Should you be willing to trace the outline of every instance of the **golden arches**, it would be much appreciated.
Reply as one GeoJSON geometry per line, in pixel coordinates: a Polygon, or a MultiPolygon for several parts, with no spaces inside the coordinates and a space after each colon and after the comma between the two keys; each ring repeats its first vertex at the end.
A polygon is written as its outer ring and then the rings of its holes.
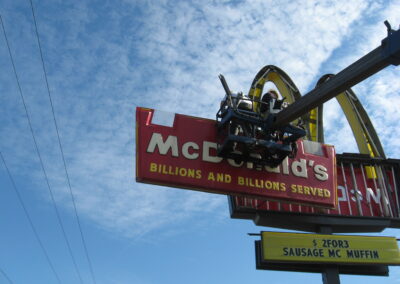
{"type": "Polygon", "coordinates": [[[290,78],[284,71],[277,67],[273,65],[267,65],[262,68],[257,74],[252,82],[251,87],[249,91],[248,96],[256,102],[253,105],[253,110],[257,112],[259,105],[256,101],[260,101],[265,83],[269,82],[273,82],[276,86],[278,90],[282,97],[286,98],[286,102],[290,104],[292,103],[301,97],[299,90],[290,78]]]}
{"type": "MultiPolygon", "coordinates": [[[[385,156],[383,148],[376,132],[364,108],[354,92],[350,88],[344,92],[338,95],[336,98],[342,109],[352,130],[354,136],[360,153],[363,154],[367,154],[371,157],[378,157],[385,158],[385,156]]],[[[322,112],[322,106],[320,106],[317,111],[321,114],[316,123],[316,127],[319,130],[322,141],[316,140],[314,141],[323,142],[322,112]]],[[[317,86],[323,83],[333,76],[330,74],[325,75],[318,81],[317,86]]]]}
{"type": "MultiPolygon", "coordinates": [[[[349,123],[361,154],[367,154],[371,157],[378,157],[385,158],[384,150],[373,126],[364,108],[353,91],[349,89],[336,97],[349,123]]],[[[249,91],[248,96],[255,101],[253,108],[256,112],[258,107],[258,102],[261,98],[264,86],[266,82],[273,82],[282,96],[285,97],[288,103],[292,103],[301,97],[300,92],[288,75],[281,69],[273,65],[267,65],[258,72],[253,81],[249,91]]],[[[305,124],[307,135],[306,139],[317,142],[324,143],[323,118],[323,104],[301,117],[305,124]]],[[[317,87],[330,79],[334,75],[328,74],[321,77],[317,84],[317,87]]]]}

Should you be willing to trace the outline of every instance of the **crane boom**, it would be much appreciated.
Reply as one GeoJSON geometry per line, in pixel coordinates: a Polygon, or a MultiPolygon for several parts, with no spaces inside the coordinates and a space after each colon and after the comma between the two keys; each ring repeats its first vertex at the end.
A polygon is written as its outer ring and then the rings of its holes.
{"type": "Polygon", "coordinates": [[[342,92],[348,89],[390,65],[400,65],[400,30],[393,31],[388,22],[385,21],[388,31],[388,36],[382,40],[381,46],[376,48],[338,73],[326,82],[314,89],[280,112],[275,115],[272,126],[274,128],[279,128],[302,116],[318,106],[333,98],[342,92]]]}
{"type": "MultiPolygon", "coordinates": [[[[376,48],[329,79],[287,107],[283,105],[283,101],[276,92],[269,91],[261,97],[262,86],[251,86],[259,91],[255,96],[251,91],[247,97],[242,93],[232,94],[223,75],[218,76],[226,93],[225,97],[216,116],[217,128],[217,155],[224,158],[232,159],[236,162],[250,162],[260,165],[265,165],[276,168],[286,157],[295,158],[297,151],[297,140],[305,136],[307,132],[301,120],[293,121],[307,114],[314,109],[360,82],[390,65],[400,65],[400,30],[394,31],[386,20],[385,22],[388,33],[387,37],[383,39],[380,46],[376,48]]],[[[256,76],[255,81],[258,77],[256,84],[263,79],[256,76]]]]}

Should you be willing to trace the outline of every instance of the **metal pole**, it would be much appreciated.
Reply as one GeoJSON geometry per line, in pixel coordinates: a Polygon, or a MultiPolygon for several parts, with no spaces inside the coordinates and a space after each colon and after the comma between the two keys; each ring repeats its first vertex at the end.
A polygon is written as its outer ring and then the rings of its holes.
{"type": "MultiPolygon", "coordinates": [[[[323,284],[340,284],[339,271],[338,266],[332,265],[330,266],[326,266],[322,271],[322,276],[323,284]]],[[[321,226],[319,227],[318,228],[317,233],[331,235],[332,233],[332,227],[330,226],[321,226]]]]}
{"type": "MultiPolygon", "coordinates": [[[[368,186],[366,180],[366,178],[364,170],[364,165],[362,164],[360,164],[360,166],[362,173],[364,185],[365,188],[368,192],[368,186]]],[[[371,201],[370,199],[368,200],[366,196],[366,200],[368,204],[370,211],[370,215],[373,216],[373,213],[371,201]]]]}
{"type": "Polygon", "coordinates": [[[357,183],[354,170],[353,163],[350,163],[351,173],[352,174],[353,186],[355,193],[356,200],[357,206],[358,211],[359,215],[363,216],[363,213],[360,199],[358,186],[357,183]]]}
{"type": "Polygon", "coordinates": [[[341,71],[324,83],[311,91],[277,114],[272,127],[278,128],[288,124],[294,120],[343,92],[381,70],[390,65],[399,65],[400,61],[400,30],[395,31],[391,29],[390,24],[386,23],[388,30],[388,36],[383,40],[381,45],[364,56],[341,71]]]}
{"type": "Polygon", "coordinates": [[[328,267],[326,268],[325,268],[322,274],[323,282],[323,284],[340,284],[340,281],[338,269],[337,267],[328,267]]]}
{"type": "Polygon", "coordinates": [[[396,178],[394,170],[394,168],[392,165],[391,169],[393,181],[395,194],[396,201],[396,205],[397,217],[400,217],[399,203],[398,192],[396,178]]]}
{"type": "Polygon", "coordinates": [[[343,162],[341,162],[341,166],[342,174],[344,182],[346,193],[346,197],[349,210],[350,214],[351,216],[352,214],[352,210],[350,198],[351,198],[350,195],[350,191],[348,187],[345,173],[344,168],[343,162]]]}
{"type": "Polygon", "coordinates": [[[274,126],[279,127],[287,124],[299,117],[307,113],[313,109],[343,92],[372,75],[378,72],[386,67],[390,64],[385,61],[382,62],[382,48],[378,47],[343,70],[338,73],[326,82],[317,87],[277,114],[274,126]]]}

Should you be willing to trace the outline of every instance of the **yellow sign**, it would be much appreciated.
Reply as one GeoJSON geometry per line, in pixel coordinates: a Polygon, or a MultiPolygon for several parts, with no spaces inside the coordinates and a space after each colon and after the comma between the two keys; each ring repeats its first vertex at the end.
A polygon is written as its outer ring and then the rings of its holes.
{"type": "Polygon", "coordinates": [[[392,237],[347,236],[342,235],[303,234],[293,233],[262,232],[262,257],[264,261],[302,262],[325,263],[346,263],[371,264],[400,265],[400,252],[397,243],[396,238],[392,237]]]}

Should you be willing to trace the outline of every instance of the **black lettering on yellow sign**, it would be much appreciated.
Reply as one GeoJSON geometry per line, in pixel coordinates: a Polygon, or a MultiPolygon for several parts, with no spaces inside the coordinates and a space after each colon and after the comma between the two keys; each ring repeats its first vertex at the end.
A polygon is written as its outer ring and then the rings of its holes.
{"type": "Polygon", "coordinates": [[[320,248],[301,248],[283,247],[283,256],[292,257],[318,257],[325,258],[323,257],[336,258],[340,258],[345,257],[343,258],[358,259],[379,259],[379,253],[377,250],[373,250],[339,249],[327,249],[327,250],[320,248]]]}
{"type": "Polygon", "coordinates": [[[294,248],[284,247],[283,250],[283,255],[286,256],[308,257],[324,257],[324,251],[323,249],[319,249],[313,248],[315,249],[307,248],[294,248]]]}
{"type": "Polygon", "coordinates": [[[331,257],[340,258],[341,256],[340,249],[328,249],[328,256],[331,257]]]}
{"type": "Polygon", "coordinates": [[[374,250],[347,250],[347,256],[348,258],[363,259],[379,259],[379,255],[378,251],[374,250]]]}
{"type": "Polygon", "coordinates": [[[348,240],[338,240],[332,239],[322,239],[324,249],[325,248],[349,248],[349,244],[348,240]]]}

